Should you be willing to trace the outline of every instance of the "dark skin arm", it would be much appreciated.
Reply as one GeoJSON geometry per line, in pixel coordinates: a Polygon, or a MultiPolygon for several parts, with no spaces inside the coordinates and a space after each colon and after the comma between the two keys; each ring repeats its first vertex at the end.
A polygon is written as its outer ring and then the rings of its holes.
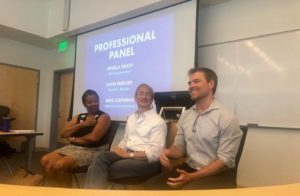
{"type": "MultiPolygon", "coordinates": [[[[88,144],[93,143],[99,141],[104,134],[105,134],[108,129],[110,125],[110,119],[108,115],[107,114],[103,114],[97,119],[99,120],[95,120],[93,115],[89,115],[85,121],[76,125],[73,125],[73,129],[70,128],[71,126],[71,124],[69,128],[70,129],[66,129],[68,134],[66,134],[68,137],[69,141],[74,142],[80,144],[88,144]],[[95,124],[95,126],[91,133],[85,135],[81,137],[71,137],[72,134],[81,128],[90,126],[94,126],[95,124]]],[[[76,119],[75,117],[75,123],[77,120],[76,119]]]]}
{"type": "Polygon", "coordinates": [[[76,116],[72,118],[72,120],[68,123],[67,123],[63,129],[61,134],[59,135],[63,138],[67,138],[71,136],[74,133],[80,129],[84,127],[93,126],[96,124],[96,120],[95,120],[93,115],[88,116],[86,120],[80,123],[77,123],[78,114],[76,116]]]}

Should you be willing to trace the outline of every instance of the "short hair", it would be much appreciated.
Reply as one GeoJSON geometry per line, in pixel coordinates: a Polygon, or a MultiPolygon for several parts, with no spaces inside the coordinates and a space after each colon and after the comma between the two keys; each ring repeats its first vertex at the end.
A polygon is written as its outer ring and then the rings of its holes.
{"type": "Polygon", "coordinates": [[[92,95],[96,96],[99,101],[99,96],[96,91],[89,89],[85,91],[82,96],[82,102],[85,107],[85,104],[87,96],[92,95]]]}
{"type": "Polygon", "coordinates": [[[218,83],[218,79],[217,75],[212,69],[201,67],[195,67],[197,68],[192,68],[188,71],[188,75],[191,75],[197,72],[201,72],[204,73],[205,77],[208,82],[213,81],[214,81],[214,86],[212,90],[213,91],[213,95],[215,94],[217,87],[218,83]]]}
{"type": "Polygon", "coordinates": [[[150,91],[153,99],[154,95],[154,93],[153,88],[148,85],[149,84],[143,83],[141,84],[137,87],[135,93],[135,95],[136,97],[139,89],[140,88],[143,86],[147,86],[145,87],[149,88],[150,91]]]}

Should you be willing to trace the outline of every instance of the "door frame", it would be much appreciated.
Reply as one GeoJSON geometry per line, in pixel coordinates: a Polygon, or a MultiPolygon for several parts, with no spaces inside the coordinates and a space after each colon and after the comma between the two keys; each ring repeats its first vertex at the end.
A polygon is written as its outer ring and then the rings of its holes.
{"type": "Polygon", "coordinates": [[[49,151],[52,151],[56,149],[57,147],[57,140],[56,142],[57,137],[58,119],[59,111],[59,107],[60,87],[60,83],[61,85],[60,77],[62,74],[74,72],[74,68],[70,68],[66,69],[60,70],[55,70],[54,72],[53,81],[53,85],[52,102],[51,119],[50,132],[49,151]]]}

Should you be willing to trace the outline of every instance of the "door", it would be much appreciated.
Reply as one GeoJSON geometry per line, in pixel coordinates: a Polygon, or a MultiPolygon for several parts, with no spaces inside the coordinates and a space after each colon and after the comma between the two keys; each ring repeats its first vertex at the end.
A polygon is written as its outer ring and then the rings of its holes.
{"type": "Polygon", "coordinates": [[[10,107],[10,112],[9,116],[17,119],[11,122],[11,129],[17,129],[26,130],[24,129],[34,130],[36,127],[37,103],[38,92],[39,74],[38,70],[19,67],[17,66],[2,64],[0,64],[0,105],[4,105],[10,107]]]}
{"type": "Polygon", "coordinates": [[[73,72],[68,72],[70,73],[64,73],[60,74],[59,81],[60,79],[59,96],[58,116],[57,123],[58,121],[57,128],[57,138],[56,140],[59,145],[64,144],[67,142],[66,139],[61,138],[60,135],[62,128],[66,125],[69,115],[71,100],[72,96],[73,76],[73,72]]]}

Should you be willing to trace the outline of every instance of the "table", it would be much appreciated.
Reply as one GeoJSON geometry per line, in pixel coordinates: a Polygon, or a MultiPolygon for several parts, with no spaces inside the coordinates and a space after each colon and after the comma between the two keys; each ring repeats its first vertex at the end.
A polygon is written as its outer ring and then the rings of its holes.
{"type": "Polygon", "coordinates": [[[36,136],[40,135],[44,135],[43,134],[42,132],[37,132],[33,130],[9,130],[11,131],[7,132],[0,131],[0,138],[6,138],[11,137],[22,136],[26,137],[27,142],[26,143],[26,152],[27,156],[25,166],[26,169],[30,169],[31,166],[32,154],[34,146],[34,141],[36,136]]]}
{"type": "Polygon", "coordinates": [[[118,195],[127,196],[151,196],[155,195],[164,196],[221,196],[284,196],[282,195],[291,196],[300,196],[300,183],[292,184],[275,186],[261,187],[248,188],[226,189],[210,190],[206,190],[172,191],[159,191],[137,190],[97,190],[81,189],[61,188],[39,187],[28,186],[10,185],[0,184],[0,195],[7,196],[5,195],[14,196],[53,196],[68,196],[66,195],[77,196],[87,195],[90,196],[99,196],[103,195],[108,196],[114,196],[118,195]]]}

